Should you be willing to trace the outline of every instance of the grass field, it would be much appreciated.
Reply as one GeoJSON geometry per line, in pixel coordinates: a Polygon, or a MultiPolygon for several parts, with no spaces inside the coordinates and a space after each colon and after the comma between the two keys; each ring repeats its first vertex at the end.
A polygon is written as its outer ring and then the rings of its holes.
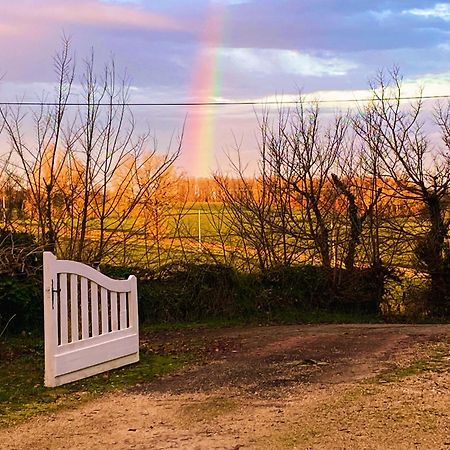
{"type": "MultiPolygon", "coordinates": [[[[299,262],[320,263],[317,251],[307,229],[303,229],[302,221],[297,216],[295,225],[286,232],[269,221],[264,224],[256,220],[252,223],[250,213],[247,220],[246,230],[239,227],[229,207],[222,203],[192,203],[165,205],[154,218],[131,218],[121,221],[120,216],[111,217],[105,221],[104,235],[110,238],[106,262],[121,265],[139,265],[157,267],[177,260],[213,261],[232,265],[237,263],[238,268],[259,268],[257,253],[273,254],[275,264],[282,263],[285,243],[290,261],[299,262]],[[265,244],[274,248],[264,248],[265,244]],[[244,265],[241,260],[247,260],[244,265]]],[[[412,268],[415,264],[413,252],[415,235],[421,235],[424,231],[423,223],[415,218],[388,218],[379,231],[379,249],[382,260],[389,267],[412,268]]],[[[330,224],[329,244],[333,265],[342,266],[349,230],[347,225],[338,225],[338,220],[333,220],[330,224]]],[[[366,265],[370,251],[370,239],[365,226],[361,238],[361,242],[358,248],[357,264],[366,265]]],[[[100,234],[99,221],[95,219],[89,221],[87,235],[94,249],[100,234]]],[[[61,228],[59,243],[62,248],[70,241],[70,226],[61,228]]],[[[33,233],[37,226],[32,220],[25,223],[17,223],[18,228],[33,233]]]]}

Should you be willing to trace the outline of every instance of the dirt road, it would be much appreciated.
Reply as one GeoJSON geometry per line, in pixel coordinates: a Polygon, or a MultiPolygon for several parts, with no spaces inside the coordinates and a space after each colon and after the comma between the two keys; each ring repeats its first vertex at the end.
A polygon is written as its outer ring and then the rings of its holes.
{"type": "Polygon", "coordinates": [[[204,357],[201,364],[190,366],[175,374],[123,392],[108,395],[74,409],[39,417],[18,426],[0,431],[0,449],[171,449],[385,449],[450,449],[450,325],[319,325],[315,326],[283,326],[152,333],[145,338],[143,344],[157,352],[170,352],[180,348],[196,346],[202,350],[204,357]]]}

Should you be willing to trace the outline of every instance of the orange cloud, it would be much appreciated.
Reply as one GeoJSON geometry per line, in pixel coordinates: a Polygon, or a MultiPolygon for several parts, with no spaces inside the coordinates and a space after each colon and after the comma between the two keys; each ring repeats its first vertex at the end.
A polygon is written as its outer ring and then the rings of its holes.
{"type": "Polygon", "coordinates": [[[86,0],[79,2],[71,8],[64,7],[64,3],[59,1],[44,10],[46,14],[62,21],[75,22],[97,25],[103,24],[108,25],[114,25],[136,27],[147,29],[158,29],[181,30],[184,28],[181,23],[174,19],[163,15],[154,13],[131,6],[109,4],[105,4],[90,0],[86,0]]]}
{"type": "Polygon", "coordinates": [[[75,23],[101,26],[103,25],[110,26],[138,28],[152,30],[164,30],[183,31],[187,29],[186,25],[174,18],[140,8],[134,5],[108,4],[102,3],[97,0],[86,0],[70,1],[50,0],[35,2],[28,0],[18,2],[12,2],[2,6],[2,13],[0,19],[0,34],[7,34],[13,31],[9,24],[28,22],[34,24],[43,22],[47,24],[53,23],[62,26],[68,23],[75,23]]]}

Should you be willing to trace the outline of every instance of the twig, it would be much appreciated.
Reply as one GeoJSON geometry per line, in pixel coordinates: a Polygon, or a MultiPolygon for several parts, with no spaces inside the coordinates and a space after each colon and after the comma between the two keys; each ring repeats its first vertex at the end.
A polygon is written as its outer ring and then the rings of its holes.
{"type": "Polygon", "coordinates": [[[17,314],[13,314],[8,321],[0,334],[0,338],[2,337],[7,328],[9,324],[16,315],[17,314]]]}

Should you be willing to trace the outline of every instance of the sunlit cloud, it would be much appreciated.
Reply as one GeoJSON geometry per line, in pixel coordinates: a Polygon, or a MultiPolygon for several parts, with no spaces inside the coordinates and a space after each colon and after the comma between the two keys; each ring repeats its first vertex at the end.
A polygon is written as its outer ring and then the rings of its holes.
{"type": "Polygon", "coordinates": [[[430,18],[438,18],[442,19],[446,21],[450,21],[450,3],[438,3],[432,8],[416,8],[402,11],[403,14],[411,14],[416,16],[420,16],[430,18]]]}
{"type": "Polygon", "coordinates": [[[423,96],[450,96],[450,72],[445,73],[435,74],[425,74],[419,77],[412,79],[405,79],[404,86],[405,95],[411,95],[417,94],[421,89],[423,96]]]}
{"type": "MultiPolygon", "coordinates": [[[[216,97],[214,101],[223,102],[246,101],[277,108],[300,100],[308,103],[317,102],[321,103],[325,107],[354,108],[360,106],[371,99],[373,93],[370,89],[348,90],[319,90],[306,93],[298,92],[289,94],[275,95],[253,98],[242,98],[236,99],[220,97],[216,97]]],[[[450,96],[450,72],[438,74],[425,74],[417,78],[405,79],[402,82],[402,96],[404,99],[418,96],[429,97],[435,97],[450,96]]]]}
{"type": "Polygon", "coordinates": [[[28,23],[32,24],[55,23],[62,27],[66,24],[81,24],[99,26],[111,26],[163,30],[185,30],[185,26],[182,22],[174,18],[161,14],[149,11],[132,4],[105,3],[94,0],[80,0],[76,2],[67,1],[50,0],[40,3],[38,8],[34,2],[29,0],[20,2],[10,2],[2,5],[2,14],[0,18],[0,30],[9,23],[28,23]]]}
{"type": "Polygon", "coordinates": [[[220,59],[225,66],[230,64],[241,70],[263,74],[282,73],[311,76],[340,76],[345,75],[348,71],[357,67],[356,64],[350,61],[334,57],[319,57],[293,50],[275,49],[228,48],[221,48],[217,50],[220,59]]]}

